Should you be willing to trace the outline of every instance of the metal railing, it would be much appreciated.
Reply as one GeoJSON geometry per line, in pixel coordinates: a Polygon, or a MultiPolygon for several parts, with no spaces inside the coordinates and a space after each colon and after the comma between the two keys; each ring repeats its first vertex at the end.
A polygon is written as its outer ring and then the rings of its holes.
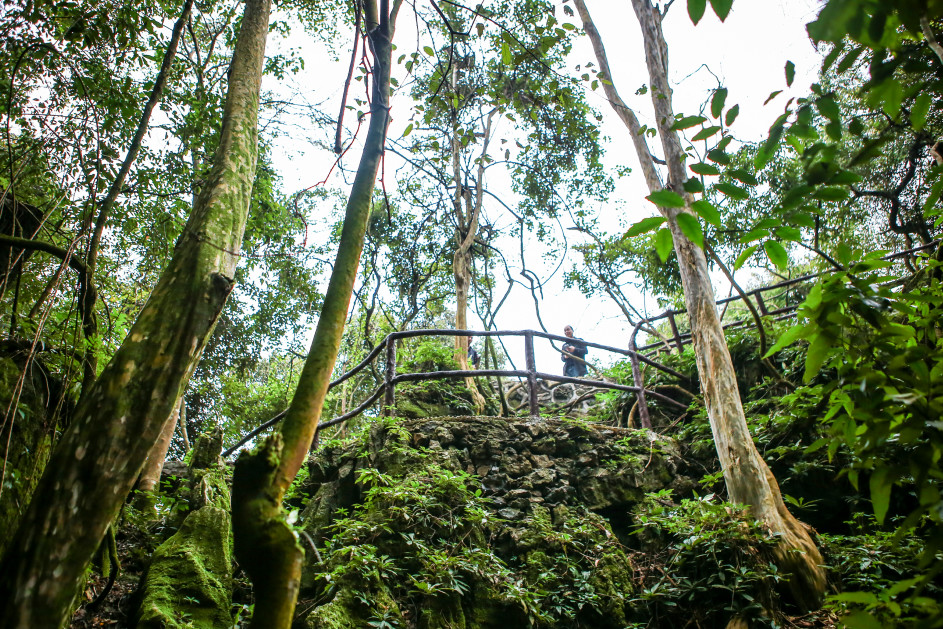
{"type": "MultiPolygon", "coordinates": [[[[567,343],[573,340],[567,337],[531,330],[509,331],[484,331],[437,329],[421,329],[390,333],[357,365],[330,383],[329,390],[352,378],[372,363],[385,351],[385,366],[383,383],[371,392],[362,403],[350,411],[330,420],[319,423],[317,431],[346,421],[363,413],[383,397],[382,412],[387,413],[395,407],[397,384],[418,381],[488,377],[518,377],[527,381],[529,416],[539,416],[538,379],[566,383],[571,383],[594,388],[624,391],[637,394],[641,405],[650,397],[684,409],[688,406],[656,391],[645,390],[641,377],[641,362],[679,379],[688,380],[685,375],[634,350],[614,347],[580,339],[585,346],[627,356],[632,361],[634,386],[587,378],[576,378],[537,371],[534,350],[534,337],[567,343]],[[490,369],[397,373],[397,341],[408,338],[437,336],[462,337],[523,337],[526,368],[509,370],[490,369]]],[[[224,452],[223,456],[228,457],[250,440],[283,419],[287,411],[283,411],[247,435],[238,443],[224,452]]],[[[642,426],[650,427],[647,405],[642,411],[642,426]]]]}
{"type": "MultiPolygon", "coordinates": [[[[667,310],[659,315],[637,322],[629,339],[628,349],[617,348],[580,339],[587,346],[627,356],[631,362],[634,387],[600,380],[562,376],[537,371],[534,355],[534,337],[567,343],[571,338],[532,330],[510,331],[486,331],[427,329],[393,332],[385,338],[355,367],[330,383],[329,390],[351,378],[368,366],[385,350],[386,358],[383,383],[378,387],[356,408],[340,416],[319,424],[317,431],[341,423],[359,415],[372,406],[383,395],[383,413],[395,406],[395,385],[405,382],[473,377],[517,377],[526,379],[528,387],[528,406],[531,417],[539,415],[537,379],[576,384],[597,388],[624,391],[637,394],[640,424],[647,429],[651,427],[647,396],[684,408],[688,406],[655,391],[645,389],[641,367],[643,363],[682,380],[689,380],[685,375],[652,359],[646,352],[665,346],[672,349],[667,339],[637,347],[637,336],[642,327],[667,319],[672,335],[670,340],[679,352],[692,340],[691,332],[681,332],[675,317],[687,313],[679,310],[667,310]],[[526,370],[458,370],[396,374],[396,340],[421,336],[448,336],[483,337],[520,336],[524,338],[526,370]]],[[[806,275],[716,301],[718,307],[752,297],[761,316],[777,319],[788,318],[798,309],[799,303],[769,310],[763,294],[792,287],[831,273],[825,272],[806,275]]],[[[227,457],[253,438],[280,421],[287,411],[283,411],[247,435],[237,444],[222,454],[227,457]]],[[[907,256],[941,245],[938,240],[918,247],[885,256],[881,260],[891,260],[907,256]]],[[[749,319],[742,319],[722,325],[724,330],[739,327],[753,327],[749,319]]]]}

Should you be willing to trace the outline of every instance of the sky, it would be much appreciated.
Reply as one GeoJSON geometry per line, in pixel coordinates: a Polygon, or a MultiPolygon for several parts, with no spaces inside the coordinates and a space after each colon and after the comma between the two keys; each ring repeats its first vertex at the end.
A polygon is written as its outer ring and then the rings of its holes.
{"type": "MultiPolygon", "coordinates": [[[[728,89],[727,105],[739,104],[741,113],[732,129],[739,141],[760,141],[789,98],[806,94],[818,71],[820,58],[805,33],[805,26],[817,13],[815,0],[737,0],[724,24],[709,9],[698,26],[691,25],[684,0],[673,4],[663,24],[669,51],[669,78],[674,86],[673,104],[676,113],[697,114],[719,83],[728,89]],[[792,90],[785,87],[784,66],[788,59],[797,67],[792,90]],[[767,95],[778,89],[785,92],[764,106],[767,95]]],[[[615,85],[644,124],[653,124],[650,95],[635,95],[637,88],[648,82],[640,31],[629,0],[586,0],[607,51],[615,85]]],[[[590,299],[575,290],[565,290],[560,272],[544,286],[541,316],[550,333],[562,334],[564,325],[573,325],[579,338],[625,348],[631,329],[615,305],[600,297],[590,299]]],[[[311,142],[317,135],[301,125],[275,142],[273,162],[283,179],[284,191],[289,192],[309,187],[328,176],[334,156],[311,142]]],[[[326,50],[323,45],[294,39],[281,45],[301,45],[306,61],[305,71],[295,79],[298,85],[319,86],[303,95],[310,102],[321,103],[329,113],[338,108],[350,50],[326,50]]],[[[644,198],[648,192],[639,173],[617,180],[615,192],[599,210],[612,233],[621,232],[633,223],[656,213],[655,207],[644,198]]],[[[602,114],[608,167],[627,166],[637,170],[638,163],[627,131],[599,90],[588,94],[588,102],[602,114]]],[[[539,329],[530,292],[517,287],[499,314],[497,324],[500,330],[539,329]]],[[[554,373],[563,372],[558,352],[545,343],[536,345],[538,370],[554,373]]],[[[397,137],[410,120],[409,102],[394,100],[390,136],[397,137]]],[[[582,37],[571,54],[572,67],[595,60],[589,41],[582,37]]],[[[408,16],[410,8],[404,5],[396,40],[412,44],[408,16]]],[[[507,346],[513,363],[523,366],[523,348],[520,339],[510,339],[507,346]]],[[[637,307],[654,315],[660,311],[652,298],[639,294],[637,307]]],[[[360,147],[354,146],[345,161],[348,168],[355,168],[360,147]]],[[[602,366],[610,363],[609,357],[593,351],[588,358],[602,366]]],[[[331,186],[349,187],[336,170],[328,181],[331,186]]],[[[729,287],[719,277],[714,290],[726,296],[729,287]]],[[[580,258],[572,251],[563,268],[569,267],[580,258]]],[[[579,241],[574,232],[566,233],[572,245],[579,241]]],[[[565,18],[559,10],[557,16],[580,25],[577,17],[565,18]]],[[[661,154],[660,147],[652,146],[654,153],[661,154]]]]}

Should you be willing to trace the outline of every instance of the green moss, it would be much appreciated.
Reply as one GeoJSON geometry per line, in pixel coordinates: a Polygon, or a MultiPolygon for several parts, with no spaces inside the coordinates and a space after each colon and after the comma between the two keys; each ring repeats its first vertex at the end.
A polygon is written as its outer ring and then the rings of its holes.
{"type": "Polygon", "coordinates": [[[206,506],[187,516],[179,531],[160,546],[154,554],[151,565],[145,578],[143,597],[137,625],[139,629],[229,628],[232,624],[231,613],[232,579],[231,529],[229,512],[213,506],[206,506]]]}
{"type": "MultiPolygon", "coordinates": [[[[2,556],[16,528],[22,513],[29,501],[50,458],[55,425],[55,420],[46,413],[49,406],[48,393],[52,384],[40,365],[33,365],[23,382],[16,409],[2,434],[3,450],[5,454],[5,471],[0,499],[0,530],[11,532],[0,537],[0,556],[2,556]]],[[[23,370],[12,358],[2,357],[0,361],[0,402],[5,410],[10,406],[11,398],[18,385],[23,370]]]]}

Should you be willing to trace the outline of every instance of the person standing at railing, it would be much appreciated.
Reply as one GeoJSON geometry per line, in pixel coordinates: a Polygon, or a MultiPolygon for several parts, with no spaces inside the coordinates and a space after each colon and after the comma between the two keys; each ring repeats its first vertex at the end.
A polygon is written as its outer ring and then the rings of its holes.
{"type": "Polygon", "coordinates": [[[574,337],[574,330],[571,325],[567,325],[564,329],[565,336],[569,339],[574,339],[569,343],[565,344],[562,349],[561,358],[564,362],[564,375],[570,377],[581,377],[586,375],[587,369],[584,359],[587,354],[588,350],[586,346],[579,337],[574,337]]]}

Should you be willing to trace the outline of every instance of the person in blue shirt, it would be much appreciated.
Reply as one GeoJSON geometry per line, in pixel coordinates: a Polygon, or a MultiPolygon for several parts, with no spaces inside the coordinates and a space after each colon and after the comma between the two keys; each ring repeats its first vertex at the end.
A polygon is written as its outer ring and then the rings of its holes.
{"type": "Polygon", "coordinates": [[[564,329],[564,333],[567,338],[573,340],[563,346],[563,352],[560,359],[564,361],[564,375],[570,377],[581,377],[586,375],[587,369],[584,359],[588,351],[587,347],[578,337],[574,337],[574,330],[571,325],[567,325],[564,329]]]}

